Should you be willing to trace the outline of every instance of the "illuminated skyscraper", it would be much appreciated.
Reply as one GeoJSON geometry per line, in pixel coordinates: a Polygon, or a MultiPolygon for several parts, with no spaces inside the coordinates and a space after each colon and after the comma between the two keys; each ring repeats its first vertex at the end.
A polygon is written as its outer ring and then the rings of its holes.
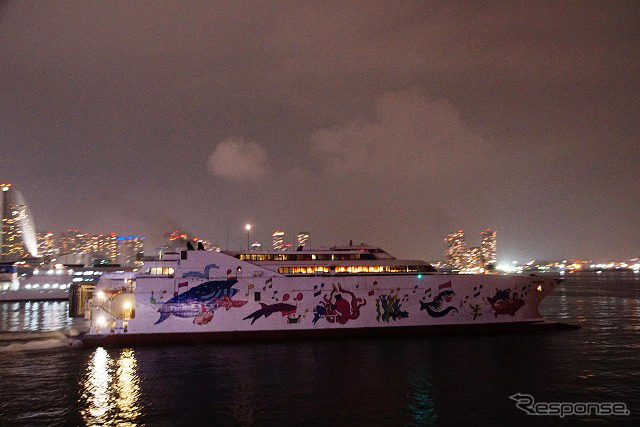
{"type": "Polygon", "coordinates": [[[31,256],[37,256],[37,241],[32,216],[21,193],[9,184],[0,184],[0,210],[2,221],[2,227],[0,233],[1,258],[4,260],[14,260],[31,256]]]}
{"type": "Polygon", "coordinates": [[[481,248],[484,265],[485,269],[489,266],[495,266],[497,259],[497,250],[496,231],[494,230],[488,229],[481,233],[482,237],[481,248]]]}
{"type": "Polygon", "coordinates": [[[91,252],[91,246],[88,234],[82,233],[78,230],[69,229],[61,234],[59,238],[59,250],[60,254],[87,254],[91,252]]]}
{"type": "Polygon", "coordinates": [[[109,233],[111,234],[100,235],[96,235],[92,236],[89,240],[89,249],[88,253],[97,256],[102,256],[110,262],[115,262],[117,257],[117,237],[115,233],[109,233]]]}
{"type": "Polygon", "coordinates": [[[55,242],[55,237],[53,233],[49,232],[38,232],[36,234],[38,251],[38,255],[45,258],[50,259],[56,255],[58,251],[55,242]]]}
{"type": "Polygon", "coordinates": [[[470,247],[464,254],[465,272],[472,273],[484,273],[484,266],[482,252],[480,247],[470,247]]]}
{"type": "Polygon", "coordinates": [[[466,247],[463,229],[458,231],[458,232],[448,235],[445,240],[445,251],[447,262],[453,269],[460,270],[465,268],[466,247]]]}
{"type": "Polygon", "coordinates": [[[141,264],[142,257],[144,256],[144,237],[134,236],[124,236],[120,237],[117,237],[117,253],[116,260],[118,264],[125,266],[132,266],[141,264]]]}
{"type": "Polygon", "coordinates": [[[297,243],[296,247],[303,247],[309,244],[309,236],[308,232],[299,232],[297,236],[297,243]]]}
{"type": "Polygon", "coordinates": [[[282,231],[275,231],[272,235],[273,239],[272,248],[275,251],[284,251],[286,247],[285,244],[285,233],[282,231]]]}

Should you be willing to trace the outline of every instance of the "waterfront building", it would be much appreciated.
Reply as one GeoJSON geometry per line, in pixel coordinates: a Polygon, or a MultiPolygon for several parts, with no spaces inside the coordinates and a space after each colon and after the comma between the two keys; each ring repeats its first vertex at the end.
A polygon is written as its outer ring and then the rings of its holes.
{"type": "Polygon", "coordinates": [[[117,237],[115,233],[93,235],[89,240],[89,247],[87,252],[95,256],[99,256],[112,263],[116,262],[117,254],[117,237]]]}
{"type": "Polygon", "coordinates": [[[458,232],[447,235],[445,242],[445,253],[448,264],[455,270],[461,270],[466,267],[465,258],[466,247],[463,229],[458,231],[458,232]]]}
{"type": "Polygon", "coordinates": [[[56,256],[58,252],[55,240],[55,235],[51,232],[37,232],[36,235],[37,245],[38,251],[38,255],[46,259],[50,259],[56,256]]]}
{"type": "Polygon", "coordinates": [[[482,251],[481,247],[470,247],[465,253],[465,265],[464,272],[466,273],[479,274],[484,272],[484,263],[483,258],[482,251]]]}
{"type": "Polygon", "coordinates": [[[286,249],[285,242],[285,232],[276,230],[272,235],[273,240],[272,241],[272,249],[275,251],[283,251],[286,249]]]}
{"type": "Polygon", "coordinates": [[[88,234],[82,233],[78,230],[69,229],[65,232],[61,233],[59,237],[59,254],[88,254],[90,251],[90,243],[88,234]]]}
{"type": "Polygon", "coordinates": [[[493,269],[497,261],[497,250],[496,231],[488,228],[481,233],[482,239],[481,243],[481,247],[483,262],[484,263],[483,267],[489,269],[493,269]]]}
{"type": "Polygon", "coordinates": [[[15,189],[12,185],[8,184],[0,184],[0,210],[2,225],[0,232],[0,245],[1,249],[0,256],[1,259],[7,261],[20,259],[28,257],[35,257],[38,255],[35,228],[32,216],[24,198],[20,192],[15,189]]]}
{"type": "Polygon", "coordinates": [[[297,248],[306,246],[309,242],[309,236],[308,232],[306,232],[302,231],[298,233],[297,238],[297,242],[296,246],[297,248]]]}
{"type": "Polygon", "coordinates": [[[117,239],[117,255],[116,259],[117,263],[123,266],[131,266],[141,264],[141,261],[144,255],[144,237],[136,236],[119,236],[117,239]]]}

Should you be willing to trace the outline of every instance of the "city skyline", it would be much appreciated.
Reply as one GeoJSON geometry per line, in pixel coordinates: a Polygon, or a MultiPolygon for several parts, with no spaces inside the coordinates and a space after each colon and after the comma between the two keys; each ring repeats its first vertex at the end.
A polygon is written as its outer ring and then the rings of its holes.
{"type": "MultiPolygon", "coordinates": [[[[64,231],[57,236],[49,231],[38,231],[34,233],[33,217],[30,213],[23,196],[10,183],[2,184],[3,212],[1,240],[4,260],[8,260],[24,258],[28,252],[22,236],[27,229],[27,241],[33,240],[32,251],[39,252],[38,256],[50,259],[52,255],[85,254],[102,255],[107,262],[123,262],[128,265],[132,259],[132,255],[123,256],[118,244],[120,240],[145,239],[137,236],[117,236],[115,232],[90,235],[73,228],[64,231]],[[9,236],[11,245],[4,244],[5,236],[9,236]]],[[[493,270],[497,264],[496,231],[489,228],[480,233],[480,245],[467,247],[466,238],[462,229],[445,237],[445,251],[443,260],[454,270],[463,270],[467,272],[485,270],[490,263],[493,270]]],[[[174,250],[190,241],[194,244],[201,241],[209,250],[221,250],[222,246],[187,233],[175,230],[163,233],[159,244],[146,249],[152,254],[162,250],[174,250]]],[[[271,250],[279,251],[292,250],[309,243],[309,233],[304,231],[296,232],[294,243],[289,243],[290,235],[279,229],[271,234],[271,250]]],[[[537,260],[544,260],[568,258],[574,260],[586,259],[610,262],[615,258],[563,257],[541,256],[537,260]]],[[[262,245],[258,239],[251,243],[247,241],[247,250],[262,250],[262,245]]],[[[132,249],[131,253],[138,253],[138,259],[145,254],[142,244],[132,249]]],[[[503,262],[518,262],[517,257],[505,256],[500,257],[503,262]]],[[[639,259],[638,254],[615,259],[630,260],[639,259]]],[[[244,224],[244,232],[253,229],[255,235],[255,228],[249,224],[244,224]]],[[[423,257],[431,261],[440,263],[440,257],[423,257]]],[[[524,262],[537,259],[524,257],[519,260],[524,262]]],[[[324,246],[334,246],[338,242],[324,246]]]]}
{"type": "Polygon", "coordinates": [[[454,229],[480,229],[487,224],[500,231],[500,256],[519,259],[547,257],[623,258],[637,256],[640,242],[638,151],[638,72],[640,65],[636,2],[597,3],[587,7],[578,3],[484,3],[471,9],[463,3],[406,2],[350,3],[337,8],[311,3],[281,8],[251,3],[180,5],[176,3],[99,5],[5,2],[1,6],[0,80],[5,82],[0,103],[1,180],[12,181],[27,197],[40,227],[59,232],[71,226],[93,232],[103,229],[152,237],[170,229],[195,230],[224,246],[229,228],[231,248],[246,247],[245,223],[256,224],[255,237],[268,246],[272,230],[309,231],[317,244],[334,244],[351,240],[379,245],[400,257],[440,258],[442,237],[454,229]]]}
{"type": "MultiPolygon", "coordinates": [[[[116,262],[120,256],[113,243],[113,249],[105,250],[108,244],[100,240],[104,239],[123,240],[139,236],[116,236],[115,232],[96,234],[82,233],[77,229],[70,228],[57,235],[48,231],[38,231],[34,233],[35,250],[40,251],[39,256],[47,257],[55,248],[56,254],[62,255],[71,253],[88,254],[109,254],[104,258],[111,262],[116,262]],[[66,250],[65,236],[74,240],[78,238],[83,241],[79,244],[83,250],[66,250]],[[94,247],[92,252],[84,248],[94,247]]],[[[445,253],[443,258],[435,257],[423,257],[434,262],[443,260],[457,269],[463,269],[466,264],[479,264],[474,268],[479,269],[479,265],[486,260],[495,267],[498,261],[496,246],[496,231],[489,228],[480,233],[481,237],[479,246],[466,246],[466,239],[462,229],[455,233],[449,234],[445,240],[445,253]],[[449,246],[455,246],[452,250],[449,246]]],[[[162,237],[153,245],[146,246],[152,254],[162,249],[175,250],[177,243],[166,245],[167,241],[179,241],[186,245],[187,241],[203,242],[207,248],[214,250],[221,250],[223,245],[217,245],[209,240],[191,236],[187,239],[187,234],[176,231],[162,232],[162,237]]],[[[278,251],[291,250],[309,243],[309,233],[305,231],[296,233],[294,243],[288,243],[290,235],[280,230],[276,230],[271,236],[272,243],[270,249],[278,251]]],[[[515,262],[520,261],[561,259],[565,258],[575,260],[588,259],[592,261],[630,260],[639,259],[638,255],[631,254],[625,257],[614,258],[610,257],[602,257],[596,258],[575,256],[571,257],[565,256],[557,257],[549,256],[533,257],[499,256],[503,262],[515,262]]],[[[14,194],[12,201],[20,201],[21,211],[17,213],[22,217],[27,218],[27,228],[34,228],[33,218],[30,214],[23,197],[10,183],[2,184],[3,194],[5,199],[7,194],[14,194]]],[[[249,250],[261,250],[262,246],[259,239],[254,241],[249,250]]],[[[10,228],[14,221],[10,220],[11,225],[3,218],[3,235],[7,234],[4,230],[10,228]]],[[[246,223],[242,229],[246,231],[247,227],[253,227],[246,223]]],[[[323,246],[332,246],[341,242],[335,242],[323,246]]],[[[24,243],[20,241],[16,248],[22,247],[24,243]]],[[[11,206],[7,202],[4,206],[11,206]]],[[[18,259],[24,257],[23,253],[18,259]]],[[[232,246],[228,249],[235,250],[232,246]]]]}

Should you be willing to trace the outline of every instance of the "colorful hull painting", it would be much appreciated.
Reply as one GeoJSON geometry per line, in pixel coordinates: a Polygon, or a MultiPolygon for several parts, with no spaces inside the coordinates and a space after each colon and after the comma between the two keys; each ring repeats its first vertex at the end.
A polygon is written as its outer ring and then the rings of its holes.
{"type": "MultiPolygon", "coordinates": [[[[224,307],[228,310],[234,307],[242,307],[247,301],[239,301],[230,299],[239,291],[231,287],[238,282],[235,280],[229,280],[209,281],[195,286],[161,304],[157,311],[161,315],[155,323],[156,325],[165,321],[172,315],[181,318],[194,318],[193,323],[200,325],[208,324],[212,320],[214,311],[220,307],[224,307]]],[[[178,289],[182,288],[182,283],[178,284],[178,289]]]]}
{"type": "MultiPolygon", "coordinates": [[[[135,318],[127,320],[127,333],[156,333],[211,332],[354,328],[368,328],[512,322],[542,320],[538,312],[538,305],[554,288],[556,281],[537,277],[488,275],[482,276],[448,275],[426,275],[420,279],[417,275],[381,276],[253,277],[213,280],[176,274],[173,279],[149,280],[137,279],[135,318]]],[[[219,269],[223,272],[229,270],[223,264],[219,269]]],[[[100,332],[94,328],[92,333],[104,333],[104,327],[100,332]]],[[[116,327],[113,333],[124,333],[116,327]]]]}
{"type": "Polygon", "coordinates": [[[343,289],[340,283],[334,285],[330,294],[324,296],[319,305],[314,308],[314,316],[313,323],[315,324],[320,318],[324,318],[330,323],[346,324],[350,320],[357,319],[360,315],[360,308],[366,305],[366,300],[362,298],[358,298],[354,293],[343,289]]]}

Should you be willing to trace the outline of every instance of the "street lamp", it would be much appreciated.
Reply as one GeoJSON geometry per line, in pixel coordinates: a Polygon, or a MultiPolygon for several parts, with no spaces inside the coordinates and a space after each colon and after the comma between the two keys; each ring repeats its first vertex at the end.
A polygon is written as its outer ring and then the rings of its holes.
{"type": "Polygon", "coordinates": [[[250,224],[246,224],[245,227],[245,229],[247,233],[247,251],[251,250],[250,249],[250,234],[251,226],[250,224]]]}

